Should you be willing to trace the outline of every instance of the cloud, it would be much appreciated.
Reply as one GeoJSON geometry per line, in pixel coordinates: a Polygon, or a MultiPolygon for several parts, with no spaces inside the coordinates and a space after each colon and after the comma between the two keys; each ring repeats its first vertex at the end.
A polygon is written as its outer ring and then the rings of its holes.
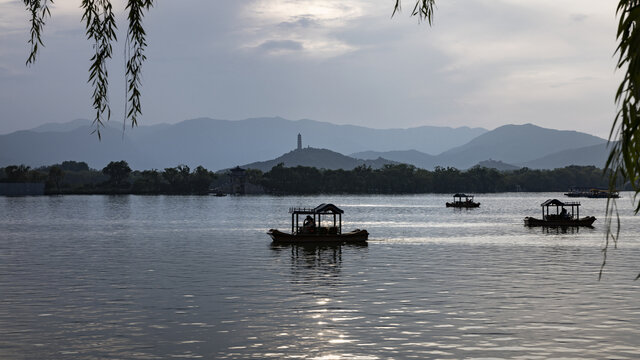
{"type": "Polygon", "coordinates": [[[299,51],[310,58],[329,58],[339,56],[357,49],[357,47],[336,37],[336,33],[349,27],[351,23],[366,14],[367,2],[360,0],[351,0],[347,2],[336,0],[260,0],[245,4],[244,18],[248,25],[244,32],[244,47],[264,49],[265,44],[270,51],[273,47],[282,50],[294,50],[299,51]],[[295,46],[292,42],[300,44],[295,46]]]}
{"type": "Polygon", "coordinates": [[[313,16],[305,15],[294,17],[294,19],[289,21],[285,21],[278,24],[278,27],[289,30],[299,28],[309,28],[313,26],[318,26],[319,24],[317,20],[313,16]]]}
{"type": "Polygon", "coordinates": [[[270,40],[264,42],[258,46],[260,49],[268,52],[281,51],[299,51],[304,49],[303,45],[301,42],[290,40],[270,40]]]}
{"type": "Polygon", "coordinates": [[[573,14],[569,17],[574,21],[579,22],[585,21],[588,17],[587,15],[583,14],[573,14]]]}
{"type": "MultiPolygon", "coordinates": [[[[142,123],[173,122],[191,117],[206,116],[233,119],[277,114],[289,118],[305,118],[383,128],[435,125],[495,127],[510,122],[530,122],[547,126],[589,130],[606,136],[614,113],[613,95],[616,88],[615,58],[615,3],[599,0],[438,0],[433,27],[409,17],[413,0],[404,0],[405,11],[390,19],[394,0],[261,0],[227,1],[193,0],[186,2],[158,2],[145,18],[149,46],[144,70],[142,123]]],[[[44,31],[45,47],[34,67],[23,66],[27,55],[28,23],[21,1],[0,0],[0,68],[0,76],[14,80],[0,82],[0,116],[6,120],[1,124],[6,130],[23,128],[22,123],[92,116],[86,81],[92,44],[86,40],[78,2],[57,2],[44,31]],[[32,98],[48,100],[34,106],[32,98]]],[[[121,54],[126,26],[126,11],[118,9],[119,38],[110,67],[113,114],[119,111],[124,66],[121,54]]]]}

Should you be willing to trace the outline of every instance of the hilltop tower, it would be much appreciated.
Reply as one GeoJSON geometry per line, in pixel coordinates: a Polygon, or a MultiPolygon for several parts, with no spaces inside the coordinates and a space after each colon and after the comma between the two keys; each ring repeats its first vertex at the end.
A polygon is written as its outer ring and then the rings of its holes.
{"type": "Polygon", "coordinates": [[[297,137],[297,150],[301,150],[302,148],[302,138],[300,132],[297,137]]]}

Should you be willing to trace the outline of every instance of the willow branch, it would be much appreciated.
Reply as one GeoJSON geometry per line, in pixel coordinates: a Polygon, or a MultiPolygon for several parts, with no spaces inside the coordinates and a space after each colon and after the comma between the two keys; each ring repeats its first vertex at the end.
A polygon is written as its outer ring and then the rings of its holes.
{"type": "MultiPolygon", "coordinates": [[[[623,79],[616,92],[615,99],[618,109],[609,137],[612,148],[605,167],[610,173],[609,189],[613,191],[618,183],[629,183],[637,196],[640,191],[640,53],[640,34],[637,29],[640,24],[640,2],[636,0],[619,0],[617,14],[619,18],[617,36],[619,44],[615,52],[618,56],[617,69],[624,71],[623,79]]],[[[606,253],[611,241],[617,246],[620,224],[617,209],[615,213],[617,218],[617,230],[615,234],[611,231],[615,202],[607,202],[606,220],[607,230],[603,252],[604,256],[602,268],[606,262],[606,253]]],[[[640,201],[635,209],[636,215],[640,210],[640,201]]]]}
{"type": "Polygon", "coordinates": [[[116,28],[115,18],[110,0],[82,0],[83,15],[81,19],[85,20],[87,38],[94,41],[93,47],[95,51],[91,59],[91,65],[89,69],[89,81],[93,87],[93,105],[95,112],[95,117],[93,121],[94,127],[99,139],[101,138],[100,130],[104,125],[106,113],[106,120],[109,120],[111,112],[109,103],[108,92],[108,79],[107,60],[112,57],[112,42],[116,40],[116,28]]]}
{"type": "Polygon", "coordinates": [[[131,126],[136,126],[138,115],[141,115],[141,70],[142,64],[146,59],[144,52],[147,45],[146,40],[146,34],[142,22],[144,15],[144,11],[153,6],[153,0],[129,0],[127,5],[129,22],[125,47],[126,67],[126,73],[125,77],[126,83],[126,94],[125,117],[131,119],[131,126]]]}
{"type": "Polygon", "coordinates": [[[26,61],[26,65],[30,65],[34,63],[38,54],[39,46],[44,46],[41,36],[42,30],[45,24],[45,18],[52,16],[49,9],[49,3],[53,4],[53,0],[24,0],[25,7],[30,14],[31,21],[30,38],[28,42],[30,45],[30,53],[26,61]]]}
{"type": "MultiPolygon", "coordinates": [[[[416,0],[416,2],[410,16],[418,16],[419,21],[427,21],[431,26],[434,12],[435,0],[416,0]]],[[[393,11],[392,18],[396,13],[401,11],[401,0],[396,0],[393,11]]]]}

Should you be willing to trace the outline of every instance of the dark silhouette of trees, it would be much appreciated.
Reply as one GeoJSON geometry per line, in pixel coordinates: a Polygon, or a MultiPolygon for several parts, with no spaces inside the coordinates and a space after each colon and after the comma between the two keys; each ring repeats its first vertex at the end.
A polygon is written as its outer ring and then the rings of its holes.
{"type": "Polygon", "coordinates": [[[49,169],[48,175],[48,179],[47,184],[49,188],[55,188],[56,192],[60,193],[62,179],[64,178],[64,171],[58,166],[51,166],[49,169]]]}
{"type": "Polygon", "coordinates": [[[432,171],[417,169],[413,166],[404,164],[386,165],[382,168],[374,170],[365,166],[357,167],[350,171],[344,170],[321,170],[301,166],[288,168],[280,164],[264,174],[260,183],[266,191],[275,194],[312,194],[325,193],[384,194],[439,193],[452,193],[461,192],[484,193],[520,191],[565,191],[572,186],[606,188],[609,180],[603,170],[590,166],[573,166],[552,170],[531,170],[526,168],[509,172],[502,172],[492,169],[476,167],[463,171],[450,167],[445,168],[437,167],[432,171]]]}
{"type": "Polygon", "coordinates": [[[63,161],[61,164],[57,165],[61,170],[66,171],[78,172],[81,171],[89,171],[90,169],[87,163],[85,162],[67,161],[63,161]]]}
{"type": "MultiPolygon", "coordinates": [[[[332,170],[301,166],[289,167],[279,164],[266,173],[253,169],[246,170],[245,177],[247,183],[262,186],[265,191],[272,194],[403,194],[426,193],[454,193],[459,192],[484,193],[522,191],[536,192],[547,191],[565,191],[571,187],[588,187],[607,188],[609,174],[593,166],[572,166],[551,170],[535,170],[526,168],[503,172],[488,168],[476,167],[463,171],[450,167],[437,167],[431,171],[404,164],[387,165],[377,170],[363,165],[350,170],[332,170]]],[[[161,172],[157,170],[131,171],[126,161],[110,162],[102,171],[87,168],[85,163],[75,163],[71,167],[69,162],[33,170],[23,165],[0,168],[0,182],[47,182],[46,190],[50,193],[61,193],[97,194],[119,193],[142,194],[207,194],[213,186],[219,190],[229,185],[229,176],[216,174],[201,166],[192,171],[186,164],[168,168],[161,172]],[[65,163],[67,168],[74,168],[78,171],[62,170],[65,163]]],[[[620,182],[615,185],[621,190],[624,184],[620,182]]]]}
{"type": "Polygon", "coordinates": [[[170,193],[181,194],[190,193],[190,168],[186,165],[180,165],[173,168],[165,168],[165,169],[162,175],[169,185],[168,189],[170,193]]]}
{"type": "Polygon", "coordinates": [[[4,171],[6,175],[6,182],[15,183],[24,182],[28,182],[31,180],[30,171],[30,167],[23,165],[13,165],[5,167],[4,171]]]}
{"type": "Polygon", "coordinates": [[[109,176],[108,183],[113,186],[117,188],[121,188],[129,186],[129,177],[132,171],[127,162],[123,160],[115,162],[115,161],[110,162],[106,167],[102,169],[102,173],[109,176]]]}
{"type": "Polygon", "coordinates": [[[150,170],[145,170],[139,173],[137,177],[133,183],[132,192],[139,194],[152,194],[161,193],[163,183],[161,174],[155,169],[150,170]]]}
{"type": "Polygon", "coordinates": [[[199,165],[193,172],[190,176],[191,192],[195,194],[206,194],[209,192],[209,188],[212,182],[215,178],[215,174],[214,174],[203,167],[199,165]]]}

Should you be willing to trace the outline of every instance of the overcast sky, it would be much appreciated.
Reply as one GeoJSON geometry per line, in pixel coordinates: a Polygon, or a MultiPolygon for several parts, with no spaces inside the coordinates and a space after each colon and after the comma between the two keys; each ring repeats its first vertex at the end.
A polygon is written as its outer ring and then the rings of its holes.
{"type": "MultiPolygon", "coordinates": [[[[615,113],[614,94],[621,74],[615,72],[615,0],[438,0],[433,27],[408,16],[415,0],[404,0],[404,12],[391,18],[394,0],[239,0],[227,1],[193,0],[158,1],[145,18],[149,46],[143,72],[143,113],[140,124],[172,123],[198,117],[236,120],[250,117],[279,116],[293,120],[302,118],[379,128],[404,128],[424,125],[484,127],[490,129],[506,124],[534,123],[539,126],[582,131],[607,138],[615,113]]],[[[87,82],[91,43],[85,39],[79,0],[57,0],[44,30],[44,46],[36,64],[26,68],[28,29],[28,15],[21,0],[0,0],[0,134],[48,123],[93,117],[90,97],[92,89],[87,82]]],[[[123,123],[124,88],[123,41],[114,45],[115,56],[109,68],[112,123],[123,123]]],[[[113,0],[120,20],[119,40],[124,38],[125,25],[124,0],[113,0]]]]}

